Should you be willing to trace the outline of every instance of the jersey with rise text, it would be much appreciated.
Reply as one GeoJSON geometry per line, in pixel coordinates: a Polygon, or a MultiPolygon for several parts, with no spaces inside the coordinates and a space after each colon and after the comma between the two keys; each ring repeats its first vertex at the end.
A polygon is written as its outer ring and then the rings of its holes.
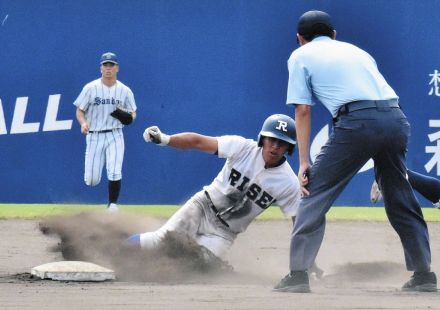
{"type": "Polygon", "coordinates": [[[110,115],[117,107],[129,112],[135,112],[137,108],[135,103],[134,96],[130,88],[118,80],[113,86],[109,87],[102,83],[101,79],[97,79],[85,85],[82,91],[74,103],[75,106],[85,112],[85,116],[90,126],[90,131],[97,131],[114,129],[124,127],[121,122],[110,115]]]}
{"type": "Polygon", "coordinates": [[[243,232],[256,217],[271,205],[278,205],[286,216],[295,216],[300,201],[300,190],[298,178],[287,161],[276,167],[266,168],[262,153],[262,147],[258,147],[257,142],[238,136],[223,136],[218,138],[218,157],[227,159],[222,169],[212,183],[204,188],[209,194],[214,205],[218,211],[218,215],[228,224],[230,229],[236,233],[243,232]]]}

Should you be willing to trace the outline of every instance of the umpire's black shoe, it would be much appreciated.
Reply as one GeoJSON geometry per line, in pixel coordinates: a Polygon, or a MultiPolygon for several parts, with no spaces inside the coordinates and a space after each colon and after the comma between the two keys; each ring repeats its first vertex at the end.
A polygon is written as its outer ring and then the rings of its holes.
{"type": "Polygon", "coordinates": [[[309,279],[307,271],[291,271],[288,275],[283,278],[273,289],[275,291],[284,292],[305,293],[309,293],[310,291],[309,283],[309,279]]]}
{"type": "Polygon", "coordinates": [[[436,292],[437,290],[437,281],[436,276],[434,272],[414,272],[409,281],[404,284],[402,288],[403,291],[410,291],[431,292],[436,292]]]}

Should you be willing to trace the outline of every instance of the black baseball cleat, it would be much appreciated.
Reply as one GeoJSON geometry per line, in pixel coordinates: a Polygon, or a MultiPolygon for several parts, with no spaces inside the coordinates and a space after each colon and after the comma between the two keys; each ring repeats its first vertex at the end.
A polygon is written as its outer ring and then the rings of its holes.
{"type": "Polygon", "coordinates": [[[436,276],[434,272],[414,272],[409,281],[404,284],[402,288],[403,291],[408,291],[429,292],[436,292],[437,290],[437,281],[436,276]]]}
{"type": "Polygon", "coordinates": [[[282,292],[305,293],[309,293],[310,291],[309,283],[309,279],[307,271],[291,271],[288,275],[283,278],[273,289],[275,291],[282,292]]]}

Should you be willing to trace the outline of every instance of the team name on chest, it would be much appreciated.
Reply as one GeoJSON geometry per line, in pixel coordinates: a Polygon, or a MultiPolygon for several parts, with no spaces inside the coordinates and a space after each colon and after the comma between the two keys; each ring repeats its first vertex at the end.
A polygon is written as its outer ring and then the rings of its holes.
{"type": "Polygon", "coordinates": [[[119,105],[121,102],[121,100],[113,98],[104,98],[96,97],[95,96],[93,105],[102,105],[106,104],[119,105]]]}
{"type": "Polygon", "coordinates": [[[229,178],[230,185],[233,186],[242,192],[246,190],[246,196],[261,208],[265,209],[267,208],[277,200],[261,188],[258,184],[254,183],[247,187],[247,186],[250,181],[251,180],[238,171],[232,168],[229,178]]]}

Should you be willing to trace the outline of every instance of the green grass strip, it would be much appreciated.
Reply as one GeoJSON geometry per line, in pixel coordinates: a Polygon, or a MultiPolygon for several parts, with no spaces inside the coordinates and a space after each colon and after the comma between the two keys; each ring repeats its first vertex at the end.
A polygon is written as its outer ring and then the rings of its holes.
{"type": "MultiPolygon", "coordinates": [[[[89,211],[104,210],[106,206],[102,205],[58,204],[0,204],[0,219],[35,219],[58,215],[66,215],[89,211]]],[[[331,221],[341,220],[346,221],[387,221],[384,208],[380,207],[332,207],[327,215],[327,219],[331,221]]],[[[120,209],[125,212],[153,216],[163,218],[168,218],[180,207],[175,205],[120,205],[120,209]]],[[[257,218],[260,220],[280,220],[285,218],[278,207],[270,207],[257,218]]],[[[436,222],[440,221],[440,210],[432,208],[422,208],[424,216],[426,220],[436,222]]]]}

